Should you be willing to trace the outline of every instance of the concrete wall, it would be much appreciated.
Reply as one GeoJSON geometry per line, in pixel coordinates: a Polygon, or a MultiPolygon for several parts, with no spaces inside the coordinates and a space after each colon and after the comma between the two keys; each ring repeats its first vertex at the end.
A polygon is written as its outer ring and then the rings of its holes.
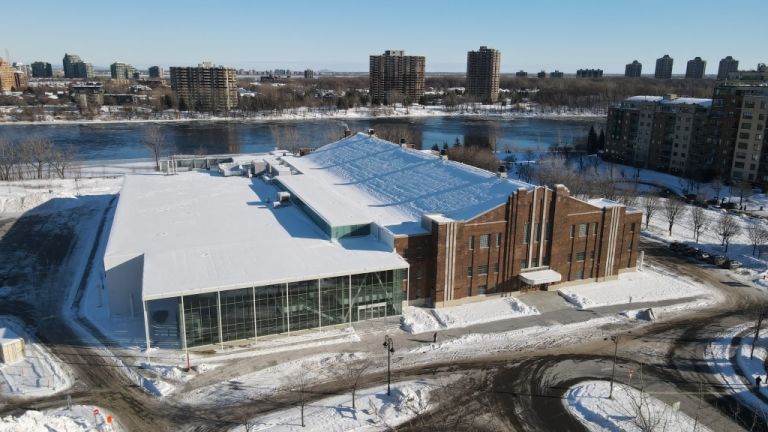
{"type": "Polygon", "coordinates": [[[105,281],[109,300],[110,316],[129,316],[138,317],[143,316],[142,297],[143,265],[143,255],[137,256],[105,257],[105,281]]]}

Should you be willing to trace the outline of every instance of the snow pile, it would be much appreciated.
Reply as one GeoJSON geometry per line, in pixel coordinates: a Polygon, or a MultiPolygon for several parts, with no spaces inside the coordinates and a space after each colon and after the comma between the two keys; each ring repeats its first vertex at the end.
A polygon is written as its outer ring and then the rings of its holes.
{"type": "Polygon", "coordinates": [[[401,328],[406,332],[413,334],[446,329],[465,327],[483,323],[519,317],[540,314],[536,308],[528,305],[515,298],[507,297],[498,299],[487,300],[458,306],[435,309],[427,309],[416,307],[407,307],[403,313],[401,328]]]}
{"type": "Polygon", "coordinates": [[[645,271],[631,272],[622,274],[615,280],[588,284],[559,289],[558,294],[579,309],[587,309],[609,305],[659,301],[693,297],[713,297],[713,293],[702,285],[693,283],[682,278],[670,276],[646,267],[645,271]]]}
{"type": "Polygon", "coordinates": [[[768,347],[766,347],[768,339],[762,338],[757,341],[752,358],[749,357],[752,350],[752,343],[754,339],[754,334],[750,333],[742,338],[736,353],[736,358],[737,364],[742,374],[751,385],[755,385],[756,378],[760,377],[763,384],[760,388],[760,392],[768,398],[768,389],[765,362],[768,357],[768,347]]]}
{"type": "Polygon", "coordinates": [[[70,378],[54,356],[28,332],[21,322],[12,317],[0,316],[0,328],[5,327],[9,328],[21,338],[25,340],[24,352],[25,356],[23,360],[9,364],[0,363],[0,395],[12,397],[41,396],[53,394],[68,388],[71,384],[70,378]]]}
{"type": "Polygon", "coordinates": [[[122,183],[122,178],[101,178],[99,179],[52,179],[5,182],[0,187],[0,213],[15,214],[21,213],[39,206],[55,198],[60,198],[54,207],[45,210],[61,210],[78,205],[79,196],[114,194],[118,192],[122,183]]]}
{"type": "Polygon", "coordinates": [[[98,416],[93,415],[94,406],[73,405],[70,410],[65,407],[42,412],[31,410],[17,417],[9,416],[0,419],[0,432],[36,432],[40,431],[55,432],[83,432],[99,430],[118,432],[124,430],[114,418],[111,425],[107,423],[107,416],[113,416],[102,408],[98,408],[99,412],[98,416]]]}
{"type": "Polygon", "coordinates": [[[709,431],[706,427],[696,423],[694,419],[659,400],[647,393],[643,393],[636,389],[619,383],[614,384],[613,399],[608,399],[610,383],[606,381],[585,381],[574,386],[569,389],[563,402],[572,415],[578,419],[590,431],[626,431],[630,432],[648,430],[641,426],[655,425],[654,429],[672,432],[694,431],[694,424],[697,431],[709,431]]]}
{"type": "Polygon", "coordinates": [[[437,385],[431,381],[418,380],[393,383],[390,397],[386,393],[386,385],[358,390],[356,397],[356,409],[352,409],[351,393],[326,398],[308,404],[305,408],[305,427],[301,427],[301,415],[299,407],[282,410],[250,420],[249,424],[252,428],[248,429],[244,426],[233,428],[233,432],[243,432],[247,430],[292,431],[342,431],[371,429],[372,430],[388,430],[406,422],[418,415],[427,412],[431,407],[429,400],[430,391],[437,385]]]}

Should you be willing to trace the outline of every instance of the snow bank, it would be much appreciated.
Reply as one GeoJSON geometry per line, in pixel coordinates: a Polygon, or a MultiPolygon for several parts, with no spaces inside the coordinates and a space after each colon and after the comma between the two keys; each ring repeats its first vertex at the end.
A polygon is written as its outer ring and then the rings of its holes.
{"type": "Polygon", "coordinates": [[[483,323],[519,317],[540,314],[537,309],[524,303],[516,298],[507,297],[498,299],[487,300],[458,306],[435,309],[426,309],[418,307],[408,307],[403,312],[401,328],[408,333],[414,334],[432,331],[465,327],[483,323]]]}
{"type": "Polygon", "coordinates": [[[70,410],[65,407],[41,412],[32,410],[26,412],[22,415],[17,417],[9,416],[0,419],[0,432],[36,432],[40,431],[55,432],[83,432],[99,430],[119,432],[124,430],[114,418],[111,425],[107,423],[107,417],[113,415],[102,408],[98,408],[99,412],[98,416],[93,415],[94,406],[73,405],[70,410]]]}
{"type": "Polygon", "coordinates": [[[593,283],[558,289],[558,294],[579,309],[585,309],[618,304],[625,304],[643,302],[653,302],[674,299],[694,297],[715,297],[715,293],[700,284],[696,284],[683,278],[665,274],[646,265],[645,270],[621,274],[617,280],[593,283]]]}
{"type": "Polygon", "coordinates": [[[91,179],[52,179],[3,182],[0,186],[0,214],[19,214],[39,206],[55,198],[60,198],[56,205],[46,209],[48,211],[59,211],[79,205],[78,197],[88,195],[94,195],[117,194],[122,184],[122,178],[95,178],[91,179]]]}
{"type": "MultiPolygon", "coordinates": [[[[256,426],[249,430],[270,431],[322,431],[377,430],[388,430],[432,409],[429,397],[430,391],[439,384],[431,380],[419,380],[393,383],[390,397],[386,393],[386,385],[358,390],[356,397],[356,409],[352,409],[351,394],[330,397],[313,402],[305,406],[305,427],[301,427],[301,415],[298,407],[283,410],[250,420],[250,425],[256,426]]],[[[231,431],[242,432],[247,430],[245,426],[238,426],[231,431]]]]}
{"type": "MultiPolygon", "coordinates": [[[[577,418],[589,431],[626,431],[631,432],[645,430],[638,425],[643,424],[641,420],[647,420],[647,424],[656,424],[661,431],[672,432],[694,431],[695,420],[654,397],[650,394],[641,392],[633,387],[618,383],[614,384],[613,398],[609,400],[609,381],[596,381],[582,382],[568,389],[563,403],[573,416],[577,418]]],[[[697,424],[695,430],[700,431],[709,431],[705,426],[697,424]]]]}

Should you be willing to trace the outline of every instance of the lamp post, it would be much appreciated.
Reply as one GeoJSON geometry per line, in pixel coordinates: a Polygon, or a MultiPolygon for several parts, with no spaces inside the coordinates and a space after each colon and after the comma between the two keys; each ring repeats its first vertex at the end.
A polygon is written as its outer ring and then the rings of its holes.
{"type": "Polygon", "coordinates": [[[390,396],[391,394],[390,390],[391,378],[390,364],[391,362],[391,355],[394,351],[394,347],[393,340],[387,335],[384,336],[384,341],[383,345],[387,351],[387,356],[388,360],[387,365],[387,395],[390,396]]]}
{"type": "MultiPolygon", "coordinates": [[[[614,351],[612,371],[610,383],[609,399],[612,399],[612,395],[613,391],[615,376],[617,357],[618,346],[622,335],[613,335],[615,336],[610,336],[610,340],[614,343],[614,351]]],[[[603,339],[608,341],[608,338],[603,339]]]]}

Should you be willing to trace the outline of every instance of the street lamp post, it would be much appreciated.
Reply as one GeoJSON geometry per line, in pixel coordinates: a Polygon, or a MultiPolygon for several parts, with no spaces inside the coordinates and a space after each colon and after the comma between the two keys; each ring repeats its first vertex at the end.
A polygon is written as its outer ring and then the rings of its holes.
{"type": "MultiPolygon", "coordinates": [[[[612,399],[612,396],[614,384],[616,368],[618,347],[622,335],[615,335],[610,337],[610,339],[614,344],[614,351],[612,371],[610,383],[609,399],[612,399]]],[[[609,338],[604,338],[604,340],[608,340],[609,338]]],[[[630,331],[626,333],[631,333],[630,331]]]]}
{"type": "Polygon", "coordinates": [[[387,395],[390,396],[391,394],[390,390],[391,378],[390,364],[391,362],[391,355],[394,351],[394,344],[392,338],[385,334],[383,346],[387,349],[387,356],[388,360],[387,365],[387,395]]]}

